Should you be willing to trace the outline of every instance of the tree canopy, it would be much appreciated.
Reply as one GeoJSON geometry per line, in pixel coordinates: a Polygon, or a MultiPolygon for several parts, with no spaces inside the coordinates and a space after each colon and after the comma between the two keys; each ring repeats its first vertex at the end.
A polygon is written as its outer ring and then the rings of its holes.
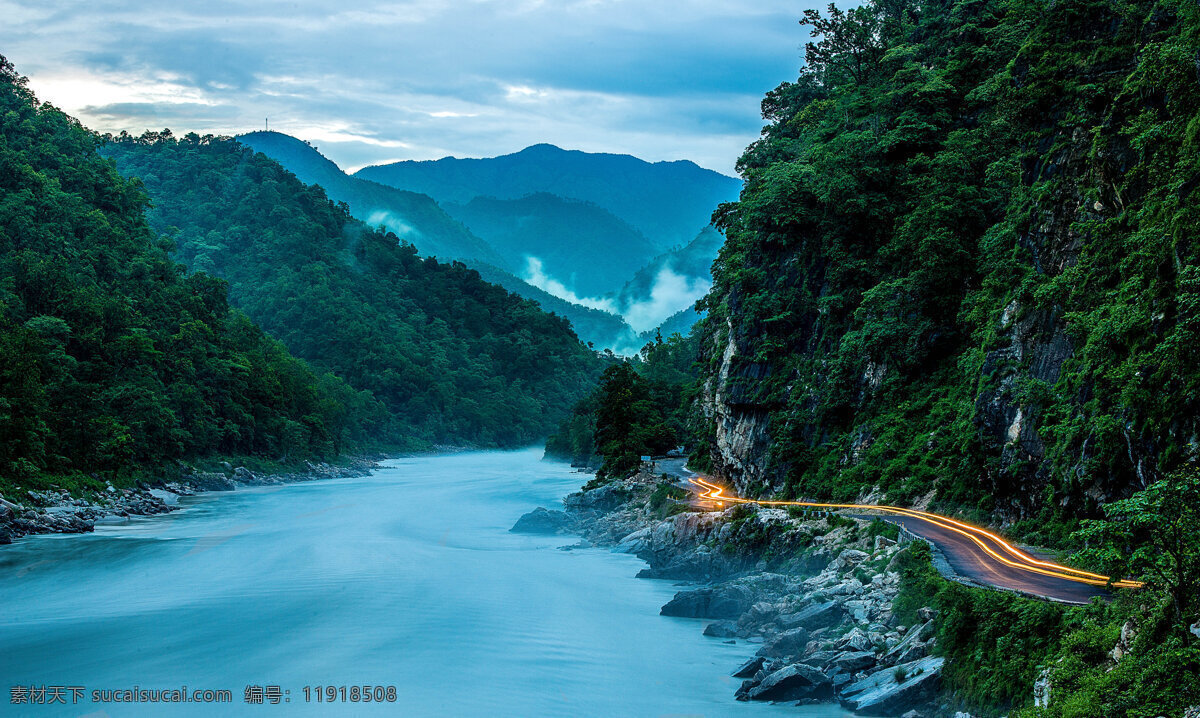
{"type": "Polygon", "coordinates": [[[36,99],[8,61],[0,57],[0,478],[0,482],[33,485],[55,477],[98,472],[121,481],[183,458],[220,454],[286,458],[327,457],[368,440],[380,427],[385,415],[377,400],[329,374],[312,370],[227,304],[225,282],[204,273],[189,274],[167,256],[168,246],[150,228],[145,219],[146,197],[138,182],[125,180],[95,152],[96,138],[71,118],[36,99]]]}

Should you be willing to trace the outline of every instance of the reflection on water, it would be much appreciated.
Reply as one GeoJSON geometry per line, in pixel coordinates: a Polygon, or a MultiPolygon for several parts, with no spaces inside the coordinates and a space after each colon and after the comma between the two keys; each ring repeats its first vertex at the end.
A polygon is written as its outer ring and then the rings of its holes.
{"type": "Polygon", "coordinates": [[[848,716],[834,707],[799,708],[736,703],[730,671],[755,650],[752,644],[729,645],[701,635],[702,622],[658,617],[658,608],[677,590],[668,582],[633,579],[642,562],[602,550],[555,550],[576,539],[514,535],[507,531],[519,515],[537,505],[551,506],[582,482],[566,465],[540,461],[540,450],[395,460],[371,477],[248,489],[180,500],[184,511],[99,529],[93,535],[34,537],[0,549],[0,682],[0,715],[172,715],[649,716],[673,714],[736,716],[848,716]],[[231,706],[95,704],[23,707],[8,703],[10,686],[31,684],[99,689],[187,687],[233,691],[231,706]],[[396,686],[397,702],[387,705],[307,703],[304,686],[396,686]],[[247,705],[242,701],[246,686],[281,686],[286,706],[247,705]]]}

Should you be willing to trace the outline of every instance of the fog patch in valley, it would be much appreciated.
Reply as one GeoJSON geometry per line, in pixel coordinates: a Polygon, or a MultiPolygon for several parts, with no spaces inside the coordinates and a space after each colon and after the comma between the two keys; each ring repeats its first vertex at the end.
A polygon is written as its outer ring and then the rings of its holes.
{"type": "Polygon", "coordinates": [[[655,277],[648,296],[621,303],[610,297],[588,297],[579,295],[545,271],[544,263],[538,257],[528,256],[523,279],[530,284],[568,302],[621,316],[635,332],[642,333],[658,327],[664,321],[681,310],[691,306],[708,292],[712,283],[706,279],[679,274],[668,265],[664,266],[655,277]]]}

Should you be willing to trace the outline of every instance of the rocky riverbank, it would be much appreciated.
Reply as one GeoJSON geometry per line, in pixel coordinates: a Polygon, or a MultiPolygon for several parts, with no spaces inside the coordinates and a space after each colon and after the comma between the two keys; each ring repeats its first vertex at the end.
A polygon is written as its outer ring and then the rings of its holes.
{"type": "Polygon", "coordinates": [[[892,609],[900,588],[899,564],[906,539],[893,526],[876,521],[807,514],[741,504],[722,511],[699,511],[688,505],[687,493],[660,475],[642,473],[565,497],[562,510],[539,508],[520,518],[512,531],[582,535],[586,545],[602,546],[637,555],[649,564],[640,576],[688,582],[662,609],[661,614],[709,620],[702,630],[715,640],[744,641],[759,645],[756,656],[744,665],[730,668],[732,677],[743,679],[736,696],[740,699],[811,704],[835,702],[862,715],[923,718],[962,716],[940,701],[940,679],[944,659],[934,654],[937,613],[931,608],[921,608],[907,622],[892,609]]]}
{"type": "Polygon", "coordinates": [[[72,496],[66,489],[32,490],[9,497],[0,496],[0,544],[7,544],[23,536],[48,533],[84,533],[93,531],[97,523],[118,522],[133,516],[149,516],[176,510],[178,497],[211,491],[231,491],[240,486],[261,486],[333,478],[365,476],[379,466],[374,458],[356,457],[341,465],[307,462],[295,471],[276,473],[256,473],[244,467],[223,463],[218,471],[203,471],[181,464],[178,477],[153,484],[142,483],[136,488],[119,489],[108,483],[104,491],[85,497],[72,496]]]}

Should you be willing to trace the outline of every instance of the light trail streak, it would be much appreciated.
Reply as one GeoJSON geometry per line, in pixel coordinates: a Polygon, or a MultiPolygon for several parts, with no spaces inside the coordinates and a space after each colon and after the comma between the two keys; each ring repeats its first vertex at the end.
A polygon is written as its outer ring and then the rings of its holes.
{"type": "MultiPolygon", "coordinates": [[[[693,477],[688,480],[700,489],[700,498],[714,501],[721,506],[722,502],[739,503],[755,503],[768,506],[794,506],[806,508],[840,510],[851,509],[892,513],[922,520],[964,536],[978,546],[989,556],[1001,564],[1021,570],[1075,582],[1099,586],[1109,586],[1110,577],[1045,561],[1034,559],[996,534],[985,529],[947,517],[922,511],[884,505],[850,504],[839,504],[776,500],[755,500],[727,495],[725,488],[701,478],[693,477]],[[984,539],[994,543],[1016,560],[1006,558],[984,542],[984,539]]],[[[1142,588],[1144,582],[1122,579],[1110,583],[1115,588],[1142,588]]]]}

